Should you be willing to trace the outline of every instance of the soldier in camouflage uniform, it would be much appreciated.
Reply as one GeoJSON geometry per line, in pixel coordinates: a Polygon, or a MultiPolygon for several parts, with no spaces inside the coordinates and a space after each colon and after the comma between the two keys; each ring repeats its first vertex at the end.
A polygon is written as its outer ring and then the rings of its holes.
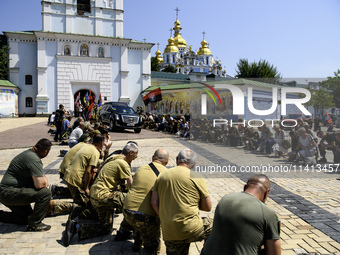
{"type": "Polygon", "coordinates": [[[159,175],[152,189],[151,205],[155,211],[159,216],[161,223],[163,237],[166,247],[166,253],[169,255],[189,254],[190,243],[207,239],[210,233],[212,225],[212,220],[208,218],[201,218],[199,215],[199,210],[210,212],[211,208],[211,202],[205,179],[190,170],[195,167],[197,155],[189,149],[183,149],[178,155],[176,159],[177,166],[167,170],[159,175]]]}
{"type": "Polygon", "coordinates": [[[125,200],[124,207],[124,211],[123,211],[125,220],[134,228],[134,237],[135,241],[133,247],[133,251],[138,251],[143,243],[146,254],[157,254],[160,249],[160,221],[156,213],[151,206],[151,190],[158,175],[160,173],[166,170],[166,166],[169,159],[169,153],[164,149],[157,149],[152,158],[152,163],[140,167],[135,173],[132,187],[125,200]]]}
{"type": "MultiPolygon", "coordinates": [[[[78,223],[77,220],[69,220],[67,223],[64,235],[64,242],[65,246],[68,246],[73,235],[78,231],[79,240],[90,238],[97,236],[108,234],[112,231],[113,222],[114,208],[122,208],[126,194],[117,190],[117,186],[121,181],[126,180],[129,188],[132,186],[132,177],[130,169],[130,164],[138,156],[138,147],[132,143],[128,143],[123,149],[122,153],[118,155],[114,155],[110,157],[104,162],[96,179],[90,190],[90,200],[98,215],[99,222],[91,224],[85,223],[78,223]]],[[[123,220],[120,231],[125,231],[130,229],[128,224],[123,220]]]]}

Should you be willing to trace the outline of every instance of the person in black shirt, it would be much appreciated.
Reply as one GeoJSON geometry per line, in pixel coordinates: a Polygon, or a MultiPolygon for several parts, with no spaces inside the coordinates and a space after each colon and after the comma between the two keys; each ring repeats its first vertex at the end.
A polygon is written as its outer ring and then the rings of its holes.
{"type": "Polygon", "coordinates": [[[336,146],[335,143],[335,137],[333,133],[327,133],[322,131],[318,131],[317,134],[318,137],[321,138],[321,139],[318,146],[321,158],[318,162],[327,162],[326,155],[326,149],[328,150],[332,150],[334,155],[336,146]]]}
{"type": "Polygon", "coordinates": [[[62,139],[62,129],[63,119],[64,111],[64,107],[61,103],[58,110],[56,110],[55,120],[54,121],[56,128],[56,133],[54,139],[55,143],[56,142],[59,140],[61,143],[62,139]]]}

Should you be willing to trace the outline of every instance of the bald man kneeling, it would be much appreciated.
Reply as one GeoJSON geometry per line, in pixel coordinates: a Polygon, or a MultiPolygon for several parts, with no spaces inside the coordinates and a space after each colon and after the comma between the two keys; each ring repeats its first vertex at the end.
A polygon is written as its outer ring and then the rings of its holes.
{"type": "Polygon", "coordinates": [[[245,255],[243,254],[252,255],[259,254],[264,244],[265,254],[276,255],[281,255],[280,228],[280,223],[274,210],[264,204],[268,197],[270,189],[270,182],[267,176],[258,173],[250,178],[244,188],[244,192],[225,195],[220,201],[216,208],[212,231],[203,248],[201,254],[205,255],[212,254],[216,255],[220,254],[245,255]]]}

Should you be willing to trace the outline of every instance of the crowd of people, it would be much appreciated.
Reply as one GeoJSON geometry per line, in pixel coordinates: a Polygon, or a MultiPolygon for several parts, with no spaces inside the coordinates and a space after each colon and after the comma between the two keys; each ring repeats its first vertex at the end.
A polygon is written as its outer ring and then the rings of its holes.
{"type": "Polygon", "coordinates": [[[118,210],[123,213],[124,218],[115,237],[115,241],[127,240],[133,232],[133,251],[139,251],[143,245],[144,254],[159,254],[161,242],[161,230],[167,254],[189,254],[190,242],[206,240],[201,254],[223,254],[227,251],[233,251],[232,254],[255,254],[263,248],[270,254],[281,254],[280,235],[280,224],[274,210],[264,205],[270,190],[270,183],[266,175],[255,175],[249,179],[242,193],[230,194],[223,197],[217,207],[214,220],[200,217],[199,210],[210,211],[212,206],[206,182],[201,176],[195,176],[191,170],[195,166],[197,159],[196,153],[189,149],[182,149],[176,158],[176,167],[168,169],[169,152],[162,148],[155,150],[150,163],[140,167],[132,177],[131,162],[137,158],[139,150],[137,142],[129,141],[122,150],[112,153],[105,161],[101,161],[104,138],[101,134],[95,134],[91,141],[79,143],[66,154],[60,168],[61,176],[65,182],[73,203],[65,202],[54,203],[51,199],[54,190],[49,189],[48,178],[44,175],[41,159],[47,156],[52,145],[48,139],[40,139],[34,147],[16,156],[10,164],[0,184],[0,201],[12,211],[0,211],[0,221],[9,223],[27,225],[27,231],[48,231],[52,226],[42,223],[45,217],[62,213],[69,213],[63,237],[63,245],[69,246],[74,235],[78,234],[78,241],[112,233],[114,214],[118,210]],[[92,222],[81,220],[90,218],[92,222]],[[34,209],[31,208],[31,203],[35,203],[34,209]],[[249,212],[245,207],[252,208],[249,212]]]}
{"type": "Polygon", "coordinates": [[[143,121],[143,127],[150,130],[166,132],[177,135],[181,137],[215,143],[220,143],[229,146],[236,147],[241,146],[245,149],[253,151],[258,151],[268,155],[273,154],[281,159],[286,158],[290,161],[302,162],[306,164],[327,163],[326,150],[332,151],[334,156],[332,163],[340,163],[340,132],[333,132],[333,123],[326,123],[327,132],[321,131],[322,121],[318,116],[312,122],[305,122],[301,117],[296,120],[297,126],[286,128],[278,124],[266,123],[261,124],[257,123],[258,127],[253,123],[251,127],[241,119],[235,122],[242,124],[232,125],[228,124],[220,118],[219,121],[207,119],[192,119],[191,121],[189,116],[184,116],[158,115],[150,113],[142,113],[143,121]]]}
{"type": "Polygon", "coordinates": [[[171,134],[175,134],[179,136],[184,137],[186,138],[190,136],[190,117],[187,115],[183,115],[171,116],[170,114],[166,115],[160,115],[149,113],[141,113],[141,114],[143,121],[143,127],[146,129],[165,132],[171,134]]]}
{"type": "MultiPolygon", "coordinates": [[[[57,111],[63,118],[61,126],[56,125],[55,141],[60,138],[61,130],[67,130],[71,133],[68,142],[70,149],[64,153],[59,169],[60,177],[66,186],[51,185],[44,174],[41,159],[47,156],[53,144],[48,139],[42,138],[32,148],[21,153],[12,160],[0,184],[0,201],[11,211],[0,211],[0,221],[27,226],[27,231],[48,231],[52,226],[42,223],[45,217],[69,214],[62,237],[64,246],[69,246],[74,236],[78,234],[78,241],[112,233],[113,227],[114,213],[123,213],[124,218],[114,239],[116,241],[127,240],[132,234],[134,239],[133,250],[139,252],[142,246],[144,254],[159,254],[162,236],[168,254],[189,254],[190,243],[205,240],[201,254],[281,254],[280,233],[280,223],[274,210],[265,205],[270,189],[270,181],[264,174],[253,175],[244,187],[243,192],[225,195],[219,202],[216,208],[214,219],[199,216],[199,210],[210,212],[212,205],[205,178],[192,171],[197,161],[197,154],[189,149],[180,150],[176,158],[176,166],[168,169],[169,153],[165,148],[158,148],[154,153],[149,164],[143,165],[132,175],[130,163],[138,157],[139,149],[137,142],[130,141],[121,149],[110,154],[111,138],[106,128],[100,123],[84,121],[80,116],[72,123],[62,104],[57,111]],[[72,199],[72,203],[63,199],[55,200],[55,196],[72,199]],[[35,202],[34,209],[30,204],[35,202]]],[[[316,135],[301,118],[297,120],[298,125],[287,132],[275,123],[272,128],[265,124],[257,128],[241,125],[229,125],[219,122],[214,123],[207,119],[191,120],[186,116],[172,117],[168,115],[159,116],[151,114],[144,114],[144,128],[167,132],[204,141],[224,144],[235,147],[242,146],[246,149],[274,155],[281,158],[288,156],[289,160],[300,160],[320,155],[320,162],[327,162],[325,150],[332,150],[335,164],[340,162],[340,133],[335,134],[318,130],[316,135]]],[[[58,114],[56,112],[54,124],[58,114]]]]}
{"type": "MultiPolygon", "coordinates": [[[[143,247],[144,254],[160,254],[161,236],[165,244],[167,254],[189,254],[190,242],[206,240],[201,254],[225,254],[225,251],[234,250],[233,254],[256,254],[262,248],[275,255],[281,253],[279,221],[274,211],[264,204],[270,190],[270,183],[266,175],[256,175],[250,178],[244,188],[244,192],[224,196],[217,207],[214,222],[210,217],[200,218],[199,210],[210,212],[212,206],[206,180],[192,171],[197,161],[197,154],[189,149],[180,150],[176,158],[176,166],[168,169],[169,153],[166,149],[160,148],[155,151],[149,164],[143,165],[132,175],[131,164],[138,156],[139,148],[136,142],[130,141],[120,150],[105,154],[105,140],[112,140],[104,135],[106,131],[100,124],[89,125],[76,144],[71,145],[59,167],[60,177],[67,186],[49,185],[48,179],[44,174],[41,159],[47,156],[53,144],[48,139],[42,138],[32,148],[21,153],[12,160],[0,184],[0,201],[11,211],[0,211],[0,221],[27,226],[27,231],[48,231],[52,227],[42,222],[45,217],[68,213],[69,214],[62,237],[64,246],[70,246],[74,236],[78,234],[78,241],[112,233],[114,213],[123,213],[124,218],[115,237],[115,241],[127,240],[133,233],[133,250],[138,251],[143,247]],[[72,202],[63,199],[55,200],[51,198],[57,195],[72,198],[72,202]],[[233,226],[236,215],[239,215],[238,221],[242,228],[233,226]],[[243,206],[252,206],[252,213],[247,213],[243,206]],[[232,201],[238,201],[239,205],[234,205],[232,201]],[[248,230],[243,233],[242,227],[248,230]],[[33,209],[30,203],[35,203],[33,209]],[[244,238],[245,234],[250,238],[244,238]]],[[[75,129],[80,128],[83,132],[87,125],[79,118],[75,129]]]]}
{"type": "Polygon", "coordinates": [[[220,143],[228,146],[237,147],[242,146],[245,150],[257,151],[269,155],[273,154],[277,157],[282,159],[286,157],[290,161],[302,162],[310,164],[313,163],[327,163],[326,150],[332,151],[334,156],[332,162],[336,163],[340,163],[340,132],[324,132],[316,125],[318,131],[312,131],[310,125],[301,118],[297,118],[297,126],[285,128],[278,124],[256,123],[260,127],[255,127],[253,122],[251,127],[247,125],[247,121],[239,120],[237,125],[224,124],[224,121],[216,121],[205,119],[191,120],[191,138],[214,143],[220,143]]]}

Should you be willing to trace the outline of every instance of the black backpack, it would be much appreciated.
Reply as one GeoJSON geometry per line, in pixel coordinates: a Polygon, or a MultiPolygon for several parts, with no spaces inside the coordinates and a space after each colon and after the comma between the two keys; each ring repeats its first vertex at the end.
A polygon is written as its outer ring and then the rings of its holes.
{"type": "Polygon", "coordinates": [[[63,115],[62,117],[63,113],[63,112],[59,110],[56,111],[55,119],[55,123],[61,123],[63,120],[63,115]]]}

